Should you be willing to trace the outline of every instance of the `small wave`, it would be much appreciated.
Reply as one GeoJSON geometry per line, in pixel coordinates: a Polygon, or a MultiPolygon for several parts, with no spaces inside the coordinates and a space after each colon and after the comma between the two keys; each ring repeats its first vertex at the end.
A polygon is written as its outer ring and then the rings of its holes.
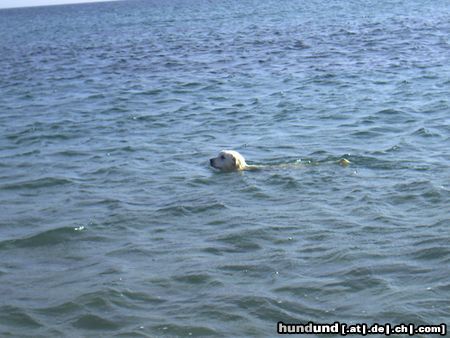
{"type": "Polygon", "coordinates": [[[151,89],[144,91],[136,93],[137,95],[148,96],[153,96],[158,95],[162,93],[163,93],[163,89],[155,88],[156,89],[151,89]]]}
{"type": "Polygon", "coordinates": [[[359,139],[367,139],[380,137],[384,135],[384,133],[382,132],[376,131],[372,129],[365,129],[367,130],[358,131],[351,133],[351,136],[353,136],[359,139]]]}
{"type": "Polygon", "coordinates": [[[26,312],[22,309],[15,306],[2,306],[0,309],[0,321],[2,322],[2,326],[12,326],[15,330],[16,327],[25,328],[29,330],[34,329],[38,329],[44,326],[30,314],[26,312]]]}
{"type": "MultiPolygon", "coordinates": [[[[167,301],[159,297],[156,297],[152,296],[149,294],[144,292],[132,291],[128,290],[121,293],[121,298],[124,298],[130,301],[130,304],[136,305],[137,304],[153,304],[155,305],[164,303],[167,301]]],[[[122,301],[120,302],[121,306],[125,306],[124,305],[122,301]]]]}
{"type": "Polygon", "coordinates": [[[201,84],[203,83],[197,82],[183,82],[185,83],[181,83],[178,85],[184,88],[197,88],[203,85],[201,84]]]}
{"type": "Polygon", "coordinates": [[[210,185],[211,182],[210,181],[207,177],[195,177],[191,179],[187,184],[190,186],[196,187],[197,186],[206,186],[210,185]]]}
{"type": "Polygon", "coordinates": [[[53,153],[52,155],[61,156],[72,157],[83,156],[87,156],[91,153],[84,151],[72,149],[66,149],[68,150],[64,150],[53,153]]]}
{"type": "Polygon", "coordinates": [[[420,128],[418,129],[412,133],[413,134],[411,135],[424,137],[428,138],[435,137],[440,137],[441,135],[437,133],[433,132],[428,129],[424,128],[420,128]]]}
{"type": "Polygon", "coordinates": [[[429,261],[433,260],[442,261],[448,260],[450,257],[450,249],[446,246],[434,245],[436,246],[425,248],[418,248],[416,247],[414,252],[410,255],[412,255],[414,259],[421,260],[429,261]]]}
{"type": "Polygon", "coordinates": [[[178,215],[185,215],[190,214],[201,213],[210,210],[216,210],[227,209],[227,206],[225,204],[217,202],[218,203],[214,203],[194,206],[190,205],[178,205],[165,207],[157,209],[156,212],[166,214],[170,214],[175,216],[178,215]]]}
{"type": "Polygon", "coordinates": [[[108,167],[105,167],[99,168],[94,171],[88,173],[88,175],[103,175],[107,176],[116,174],[120,176],[122,173],[122,171],[120,167],[118,166],[112,166],[108,167]]]}
{"type": "Polygon", "coordinates": [[[29,236],[29,237],[14,239],[5,240],[0,242],[0,248],[17,247],[23,248],[34,247],[47,246],[59,244],[74,237],[79,235],[82,231],[78,231],[73,227],[62,227],[59,228],[43,231],[37,234],[29,236]]]}
{"type": "Polygon", "coordinates": [[[262,199],[266,199],[271,197],[271,195],[267,193],[266,193],[261,189],[258,187],[254,185],[249,185],[240,189],[240,192],[250,194],[253,198],[262,199]]]}
{"type": "Polygon", "coordinates": [[[88,314],[79,317],[71,323],[73,326],[80,329],[97,330],[113,330],[118,328],[121,326],[115,321],[106,319],[100,316],[92,314],[88,314]]]}
{"type": "Polygon", "coordinates": [[[96,99],[103,99],[107,97],[103,94],[91,94],[93,95],[89,95],[87,98],[87,100],[96,99]]]}
{"type": "Polygon", "coordinates": [[[227,244],[232,246],[234,251],[241,251],[245,252],[256,251],[261,249],[261,245],[255,242],[250,236],[246,236],[244,232],[235,233],[219,237],[217,240],[218,242],[227,244]]]}
{"type": "Polygon", "coordinates": [[[1,189],[9,190],[22,189],[35,189],[55,186],[69,184],[73,183],[72,180],[66,178],[44,177],[38,179],[32,180],[28,180],[19,182],[11,183],[0,186],[1,189]]]}
{"type": "Polygon", "coordinates": [[[383,109],[378,111],[377,114],[380,115],[387,115],[389,116],[403,114],[404,112],[399,110],[393,109],[387,108],[389,109],[383,109]]]}
{"type": "Polygon", "coordinates": [[[208,284],[212,282],[213,280],[210,275],[204,274],[187,274],[183,275],[179,275],[172,278],[178,282],[195,285],[202,284],[208,284]]]}
{"type": "MultiPolygon", "coordinates": [[[[375,276],[372,270],[365,267],[353,267],[340,272],[336,275],[341,277],[341,282],[338,284],[344,285],[353,290],[363,290],[371,288],[379,288],[384,290],[388,287],[388,283],[383,279],[379,277],[375,276]]],[[[336,283],[333,284],[336,285],[336,283]]]]}
{"type": "Polygon", "coordinates": [[[159,335],[167,337],[211,337],[218,336],[218,332],[206,326],[196,326],[186,325],[186,326],[174,324],[159,324],[151,327],[151,331],[158,336],[159,335]]]}
{"type": "Polygon", "coordinates": [[[16,145],[21,145],[28,144],[28,145],[44,141],[63,141],[70,140],[74,134],[68,133],[55,133],[41,134],[33,130],[28,130],[27,134],[21,135],[10,135],[9,138],[15,141],[16,145]]]}
{"type": "Polygon", "coordinates": [[[299,50],[311,48],[310,46],[303,41],[301,40],[296,40],[292,45],[291,49],[295,49],[299,50]]]}
{"type": "Polygon", "coordinates": [[[295,189],[300,187],[300,183],[299,180],[293,177],[280,175],[281,174],[274,174],[276,175],[272,175],[267,179],[267,183],[271,185],[275,185],[279,186],[280,185],[287,189],[295,189]]]}
{"type": "Polygon", "coordinates": [[[273,273],[274,273],[273,269],[268,266],[262,265],[239,264],[225,264],[227,265],[218,266],[218,269],[221,270],[231,273],[235,274],[239,273],[240,274],[244,274],[247,276],[256,276],[254,277],[262,276],[266,275],[267,276],[273,273]]]}
{"type": "Polygon", "coordinates": [[[439,188],[435,187],[431,182],[427,181],[411,181],[413,182],[400,183],[395,185],[394,188],[401,196],[395,198],[395,201],[399,203],[405,203],[419,198],[434,204],[441,202],[443,200],[443,196],[439,188]]]}

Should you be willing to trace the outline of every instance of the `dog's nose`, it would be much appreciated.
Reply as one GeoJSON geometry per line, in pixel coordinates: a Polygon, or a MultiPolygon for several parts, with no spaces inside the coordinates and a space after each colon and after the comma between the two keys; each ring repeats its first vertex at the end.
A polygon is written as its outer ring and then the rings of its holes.
{"type": "Polygon", "coordinates": [[[210,159],[210,165],[213,166],[213,163],[214,159],[210,159]]]}

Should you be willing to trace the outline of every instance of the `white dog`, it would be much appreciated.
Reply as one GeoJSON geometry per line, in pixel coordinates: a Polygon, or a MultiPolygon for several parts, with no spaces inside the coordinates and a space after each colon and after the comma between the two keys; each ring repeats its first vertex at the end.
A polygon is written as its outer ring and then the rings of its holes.
{"type": "Polygon", "coordinates": [[[239,152],[231,150],[222,150],[216,158],[210,159],[210,165],[215,168],[224,171],[232,171],[251,170],[256,169],[256,166],[251,166],[247,165],[245,159],[239,152]]]}
{"type": "MultiPolygon", "coordinates": [[[[222,171],[232,171],[253,170],[262,169],[270,166],[264,165],[248,165],[245,160],[245,159],[239,152],[232,150],[222,150],[216,158],[210,159],[210,165],[214,168],[218,169],[222,171]]],[[[287,168],[303,166],[303,164],[294,163],[296,164],[290,164],[285,164],[271,165],[270,167],[275,168],[287,168]]],[[[343,158],[336,162],[343,167],[347,167],[351,162],[344,158],[343,158]]]]}

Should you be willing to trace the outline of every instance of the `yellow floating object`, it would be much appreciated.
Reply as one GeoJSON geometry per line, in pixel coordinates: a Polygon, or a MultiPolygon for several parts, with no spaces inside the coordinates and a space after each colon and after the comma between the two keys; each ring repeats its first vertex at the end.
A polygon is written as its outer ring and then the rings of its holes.
{"type": "Polygon", "coordinates": [[[348,160],[344,158],[342,159],[340,159],[338,163],[342,166],[345,167],[347,167],[351,162],[348,160]]]}

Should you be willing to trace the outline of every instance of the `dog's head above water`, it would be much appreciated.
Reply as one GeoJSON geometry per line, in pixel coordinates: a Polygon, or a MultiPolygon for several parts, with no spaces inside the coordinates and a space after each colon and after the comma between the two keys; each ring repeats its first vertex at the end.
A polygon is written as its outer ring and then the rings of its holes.
{"type": "Polygon", "coordinates": [[[236,151],[230,150],[222,150],[217,157],[210,159],[210,165],[213,167],[222,171],[234,171],[245,170],[247,167],[247,165],[244,158],[241,154],[236,151]]]}

